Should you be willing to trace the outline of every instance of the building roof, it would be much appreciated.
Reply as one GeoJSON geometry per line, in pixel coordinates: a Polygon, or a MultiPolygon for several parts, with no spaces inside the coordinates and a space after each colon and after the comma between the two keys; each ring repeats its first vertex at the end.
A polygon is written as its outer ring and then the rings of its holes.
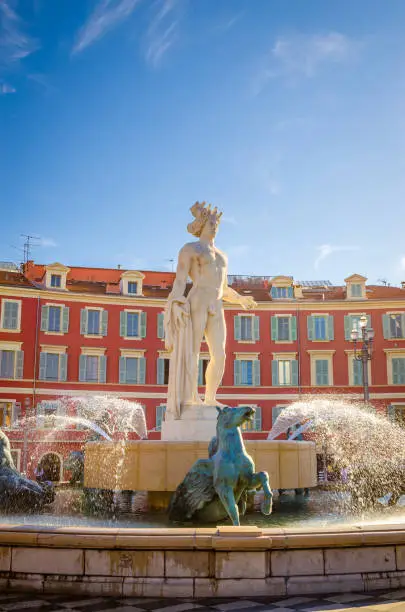
{"type": "MultiPolygon", "coordinates": [[[[120,281],[122,274],[132,271],[120,268],[100,268],[73,266],[68,268],[66,290],[77,293],[104,295],[121,295],[120,281]]],[[[243,295],[251,295],[256,302],[275,302],[286,303],[284,299],[272,299],[270,292],[271,281],[273,277],[265,276],[242,276],[230,275],[228,279],[232,286],[243,295]]],[[[292,307],[295,301],[322,302],[341,301],[346,299],[346,285],[334,286],[328,281],[312,281],[299,286],[303,296],[291,301],[292,307]]],[[[0,270],[0,284],[24,287],[37,288],[43,287],[46,269],[46,264],[39,264],[29,261],[24,267],[24,274],[18,271],[0,270]]],[[[139,270],[144,275],[143,284],[143,297],[166,298],[171,291],[175,277],[174,272],[162,271],[139,270]]],[[[375,285],[366,285],[366,295],[368,299],[387,300],[405,300],[405,288],[393,286],[375,285]]],[[[296,281],[294,285],[301,285],[296,281]]],[[[351,275],[349,279],[357,275],[351,275]]],[[[186,292],[191,288],[188,286],[186,292]]]]}

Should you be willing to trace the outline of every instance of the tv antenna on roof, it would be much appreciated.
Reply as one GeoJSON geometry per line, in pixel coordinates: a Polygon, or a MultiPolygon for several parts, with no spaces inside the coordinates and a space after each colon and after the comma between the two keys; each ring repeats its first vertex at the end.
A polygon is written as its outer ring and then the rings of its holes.
{"type": "Polygon", "coordinates": [[[41,238],[37,236],[35,236],[22,234],[20,235],[26,239],[23,246],[23,254],[24,262],[26,265],[29,259],[30,259],[31,253],[31,248],[37,246],[39,246],[39,243],[33,243],[30,241],[35,240],[41,240],[41,238]]]}

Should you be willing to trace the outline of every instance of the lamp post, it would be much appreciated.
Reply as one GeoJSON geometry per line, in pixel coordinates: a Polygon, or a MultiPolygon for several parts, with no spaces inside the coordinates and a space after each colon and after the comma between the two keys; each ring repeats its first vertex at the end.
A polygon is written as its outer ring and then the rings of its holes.
{"type": "Polygon", "coordinates": [[[368,361],[372,358],[374,334],[374,330],[367,327],[368,321],[367,316],[363,314],[360,318],[359,323],[359,329],[354,327],[351,333],[351,340],[354,344],[354,359],[362,363],[363,386],[364,400],[365,404],[369,402],[369,392],[368,369],[368,361]]]}

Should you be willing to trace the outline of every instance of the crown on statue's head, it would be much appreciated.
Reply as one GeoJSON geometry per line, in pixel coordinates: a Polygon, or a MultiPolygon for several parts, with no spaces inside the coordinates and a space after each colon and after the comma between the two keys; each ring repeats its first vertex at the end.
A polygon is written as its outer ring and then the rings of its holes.
{"type": "Polygon", "coordinates": [[[200,235],[206,221],[211,217],[214,221],[216,226],[218,226],[223,212],[218,212],[217,206],[212,209],[210,204],[207,205],[206,202],[197,202],[190,208],[191,214],[195,217],[195,221],[188,225],[188,231],[196,236],[200,235]]]}

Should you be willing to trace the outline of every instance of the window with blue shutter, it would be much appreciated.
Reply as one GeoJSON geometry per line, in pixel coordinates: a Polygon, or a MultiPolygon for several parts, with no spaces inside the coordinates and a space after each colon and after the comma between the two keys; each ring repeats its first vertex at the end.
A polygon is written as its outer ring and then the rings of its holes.
{"type": "MultiPolygon", "coordinates": [[[[351,341],[351,331],[356,330],[359,334],[359,340],[361,337],[360,319],[362,316],[362,314],[357,314],[353,315],[347,315],[344,317],[345,339],[351,341]]],[[[371,328],[371,317],[368,313],[367,318],[367,328],[371,328]]]]}
{"type": "Polygon", "coordinates": [[[156,425],[155,427],[156,431],[161,431],[162,423],[164,421],[166,409],[166,405],[160,405],[156,406],[156,425]]]}
{"type": "Polygon", "coordinates": [[[277,317],[277,325],[278,329],[277,334],[277,340],[280,341],[288,341],[291,339],[290,336],[290,317],[284,317],[281,316],[277,317]]]}
{"type": "Polygon", "coordinates": [[[48,326],[47,331],[54,332],[61,332],[61,307],[57,306],[48,306],[48,326]]]}
{"type": "Polygon", "coordinates": [[[253,338],[253,317],[249,316],[240,316],[241,324],[241,340],[252,340],[253,338]]]}
{"type": "Polygon", "coordinates": [[[394,314],[390,315],[389,314],[390,336],[391,339],[400,339],[404,338],[405,324],[405,319],[404,321],[405,315],[403,314],[394,314]]]}
{"type": "Polygon", "coordinates": [[[162,385],[167,385],[169,381],[169,377],[170,359],[168,358],[157,358],[157,384],[162,385]]]}
{"type": "Polygon", "coordinates": [[[307,322],[308,340],[317,341],[327,341],[334,340],[334,320],[332,315],[313,315],[307,317],[307,322]]]}
{"type": "Polygon", "coordinates": [[[241,382],[241,361],[235,358],[234,363],[234,385],[239,387],[242,383],[241,382]]]}
{"type": "Polygon", "coordinates": [[[101,316],[100,310],[87,309],[87,335],[100,335],[101,316]]]}
{"type": "Polygon", "coordinates": [[[138,292],[138,283],[133,281],[128,281],[128,294],[136,295],[138,292]]]}
{"type": "Polygon", "coordinates": [[[164,339],[164,313],[158,313],[157,318],[157,334],[158,338],[163,339],[164,339]]]}
{"type": "Polygon", "coordinates": [[[324,386],[329,385],[329,361],[325,359],[316,359],[315,362],[316,386],[324,386]]]}
{"type": "Polygon", "coordinates": [[[140,336],[141,338],[145,338],[146,337],[147,329],[147,317],[146,312],[141,312],[140,323],[140,336]]]}
{"type": "Polygon", "coordinates": [[[293,288],[292,286],[286,287],[274,287],[274,285],[271,289],[271,297],[274,299],[292,299],[294,296],[293,288]]]}
{"type": "Polygon", "coordinates": [[[252,360],[240,360],[241,374],[241,380],[240,384],[243,385],[252,386],[253,384],[253,364],[252,360]]]}
{"type": "Polygon", "coordinates": [[[107,310],[103,310],[102,312],[101,310],[101,335],[103,336],[107,336],[108,330],[108,312],[107,310]]]}
{"type": "Polygon", "coordinates": [[[18,324],[19,314],[20,302],[13,301],[3,300],[3,314],[2,327],[3,329],[16,330],[18,329],[18,324]]]}
{"type": "Polygon", "coordinates": [[[126,326],[126,337],[140,337],[140,318],[139,313],[135,312],[126,312],[126,326]]]}
{"type": "Polygon", "coordinates": [[[363,293],[362,286],[361,284],[351,284],[350,287],[350,291],[351,297],[362,297],[363,293]]]}
{"type": "Polygon", "coordinates": [[[51,279],[50,286],[53,288],[60,288],[61,286],[61,275],[57,274],[51,274],[51,279]]]}
{"type": "Polygon", "coordinates": [[[120,383],[133,384],[145,384],[146,368],[146,359],[138,357],[121,357],[120,362],[120,383]]]}
{"type": "Polygon", "coordinates": [[[79,362],[79,382],[105,382],[106,378],[106,356],[88,355],[80,355],[79,362]]]}
{"type": "Polygon", "coordinates": [[[405,385],[405,358],[401,357],[396,358],[392,358],[392,372],[393,384],[398,385],[405,385]]]}
{"type": "Polygon", "coordinates": [[[67,379],[67,361],[68,357],[67,354],[60,354],[59,357],[59,380],[62,381],[66,381],[67,379]]]}
{"type": "Polygon", "coordinates": [[[260,361],[255,359],[252,363],[253,373],[253,385],[256,387],[260,386],[261,382],[260,381],[260,361]]]}
{"type": "Polygon", "coordinates": [[[9,378],[14,380],[15,374],[15,368],[16,352],[8,350],[0,350],[0,378],[5,379],[9,378]]]}
{"type": "Polygon", "coordinates": [[[107,365],[107,357],[103,355],[98,357],[99,361],[99,382],[102,383],[106,383],[107,365]]]}
{"type": "Polygon", "coordinates": [[[285,408],[285,406],[273,406],[272,411],[272,425],[274,426],[275,423],[278,417],[285,408]]]}
{"type": "Polygon", "coordinates": [[[80,333],[83,335],[87,334],[87,320],[88,312],[86,308],[82,309],[81,308],[80,327],[80,333]]]}
{"type": "Polygon", "coordinates": [[[22,379],[23,377],[24,357],[24,351],[19,350],[21,351],[16,351],[15,356],[15,362],[16,360],[15,369],[15,378],[18,379],[22,379]]]}
{"type": "Polygon", "coordinates": [[[356,360],[358,359],[353,358],[352,366],[353,370],[353,385],[356,386],[362,386],[363,384],[363,364],[361,360],[356,360]]]}
{"type": "Polygon", "coordinates": [[[62,329],[63,333],[67,333],[69,329],[69,307],[62,307],[62,329]]]}

